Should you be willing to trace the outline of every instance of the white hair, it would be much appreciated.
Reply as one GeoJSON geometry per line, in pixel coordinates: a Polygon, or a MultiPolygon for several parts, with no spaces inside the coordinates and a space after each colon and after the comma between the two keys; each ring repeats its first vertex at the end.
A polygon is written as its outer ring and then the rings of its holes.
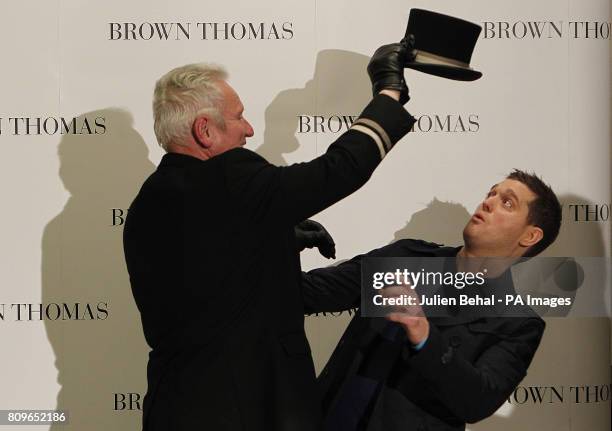
{"type": "Polygon", "coordinates": [[[225,125],[222,114],[223,95],[218,82],[227,79],[228,74],[223,67],[212,64],[191,64],[173,69],[160,78],[156,83],[153,101],[154,129],[159,145],[167,151],[169,144],[186,145],[184,141],[192,135],[192,123],[199,114],[208,114],[223,129],[225,125]]]}

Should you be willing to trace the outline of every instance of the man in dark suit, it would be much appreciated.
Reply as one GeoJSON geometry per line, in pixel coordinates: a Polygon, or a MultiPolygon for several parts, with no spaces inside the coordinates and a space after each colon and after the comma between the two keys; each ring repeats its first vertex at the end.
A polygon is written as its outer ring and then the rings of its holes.
{"type": "MultiPolygon", "coordinates": [[[[503,306],[496,306],[492,313],[483,314],[481,308],[452,306],[443,317],[428,317],[420,313],[391,313],[386,319],[354,317],[318,379],[324,403],[325,431],[464,430],[466,422],[473,423],[491,415],[499,408],[524,377],[544,331],[544,321],[527,307],[521,310],[522,317],[507,317],[503,306]]],[[[445,257],[458,265],[496,265],[496,272],[481,289],[482,294],[514,292],[508,266],[522,257],[536,256],[555,240],[561,223],[561,207],[553,191],[536,176],[515,170],[502,182],[492,187],[463,230],[464,246],[453,248],[416,240],[401,240],[333,267],[314,270],[303,274],[302,282],[306,308],[310,312],[333,311],[360,306],[361,261],[365,257],[445,257]]]]}
{"type": "Polygon", "coordinates": [[[172,70],[157,82],[154,97],[155,135],[167,153],[156,170],[146,181],[130,207],[124,230],[124,249],[133,294],[141,315],[144,333],[151,350],[147,370],[148,387],[143,406],[143,429],[148,431],[169,430],[280,430],[295,431],[320,429],[321,413],[311,352],[304,331],[304,308],[300,285],[300,264],[293,227],[362,187],[387,152],[410,130],[415,120],[402,106],[408,99],[408,90],[402,74],[408,48],[400,43],[381,47],[372,58],[368,68],[375,96],[349,130],[330,146],[325,154],[309,162],[278,168],[243,146],[254,131],[243,115],[243,106],[222,68],[204,65],[189,65],[172,70]]]}

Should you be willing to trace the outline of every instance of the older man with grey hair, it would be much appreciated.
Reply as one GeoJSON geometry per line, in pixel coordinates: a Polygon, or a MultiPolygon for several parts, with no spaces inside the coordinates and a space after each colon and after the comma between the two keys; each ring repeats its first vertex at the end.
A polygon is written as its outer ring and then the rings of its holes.
{"type": "Polygon", "coordinates": [[[124,250],[133,293],[140,312],[144,333],[151,350],[147,370],[148,387],[143,406],[143,430],[316,430],[321,424],[320,402],[316,392],[314,367],[304,329],[304,308],[300,284],[300,264],[293,227],[360,188],[393,145],[411,129],[415,119],[401,107],[409,98],[402,72],[408,49],[402,43],[380,47],[368,66],[375,96],[349,130],[330,146],[326,153],[309,162],[285,167],[276,167],[243,146],[254,130],[243,114],[244,107],[237,93],[227,82],[227,74],[220,66],[188,65],[170,71],[157,82],[154,97],[155,132],[160,145],[167,151],[155,172],[145,182],[129,210],[124,232],[124,250]]]}

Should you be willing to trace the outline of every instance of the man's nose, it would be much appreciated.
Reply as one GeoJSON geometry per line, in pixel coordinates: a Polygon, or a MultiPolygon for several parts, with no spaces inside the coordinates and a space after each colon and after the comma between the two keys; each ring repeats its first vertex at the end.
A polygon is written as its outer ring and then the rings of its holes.
{"type": "Polygon", "coordinates": [[[485,199],[482,203],[482,207],[483,211],[487,212],[491,212],[494,204],[495,203],[491,200],[495,198],[493,196],[485,199]]]}
{"type": "Polygon", "coordinates": [[[246,125],[246,129],[245,136],[247,137],[251,137],[254,135],[254,131],[253,128],[249,122],[245,119],[246,125]]]}

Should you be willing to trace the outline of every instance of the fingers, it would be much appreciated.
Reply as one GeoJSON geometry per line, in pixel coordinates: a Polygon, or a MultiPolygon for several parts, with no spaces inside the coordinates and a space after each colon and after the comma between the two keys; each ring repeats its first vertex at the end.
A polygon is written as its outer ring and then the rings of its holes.
{"type": "Polygon", "coordinates": [[[389,305],[391,313],[397,313],[405,316],[414,317],[421,317],[425,315],[420,304],[420,300],[419,296],[410,285],[399,285],[397,286],[389,286],[383,289],[381,293],[383,297],[387,299],[389,304],[396,304],[394,305],[389,305]]]}
{"type": "Polygon", "coordinates": [[[404,315],[401,313],[390,313],[386,318],[390,321],[400,324],[403,327],[408,339],[413,345],[417,345],[427,338],[429,335],[429,321],[424,317],[413,317],[404,315]]]}
{"type": "Polygon", "coordinates": [[[335,253],[335,245],[332,240],[331,242],[325,242],[325,243],[318,246],[319,251],[322,256],[329,259],[330,258],[334,259],[336,258],[335,253]]]}
{"type": "Polygon", "coordinates": [[[397,312],[394,312],[387,314],[386,319],[390,321],[402,324],[409,327],[417,326],[421,324],[426,318],[424,317],[410,316],[403,313],[397,312]]]}
{"type": "Polygon", "coordinates": [[[319,223],[313,220],[308,219],[299,223],[295,229],[299,252],[306,248],[310,248],[317,247],[320,253],[326,258],[331,258],[335,259],[335,243],[332,237],[326,229],[319,223]]]}
{"type": "Polygon", "coordinates": [[[391,307],[391,311],[384,317],[388,320],[402,325],[411,343],[415,345],[419,344],[422,340],[426,339],[429,333],[429,322],[425,316],[419,300],[419,295],[408,285],[400,285],[384,288],[382,293],[384,297],[391,298],[401,298],[400,305],[395,305],[391,307]]]}
{"type": "Polygon", "coordinates": [[[404,58],[404,63],[413,62],[416,57],[417,53],[415,49],[415,38],[413,34],[408,34],[401,40],[400,44],[403,48],[405,53],[404,58]]]}
{"type": "Polygon", "coordinates": [[[322,256],[328,259],[331,258],[335,259],[335,243],[333,239],[329,233],[323,228],[322,230],[316,233],[317,238],[315,244],[319,251],[322,256]]]}

